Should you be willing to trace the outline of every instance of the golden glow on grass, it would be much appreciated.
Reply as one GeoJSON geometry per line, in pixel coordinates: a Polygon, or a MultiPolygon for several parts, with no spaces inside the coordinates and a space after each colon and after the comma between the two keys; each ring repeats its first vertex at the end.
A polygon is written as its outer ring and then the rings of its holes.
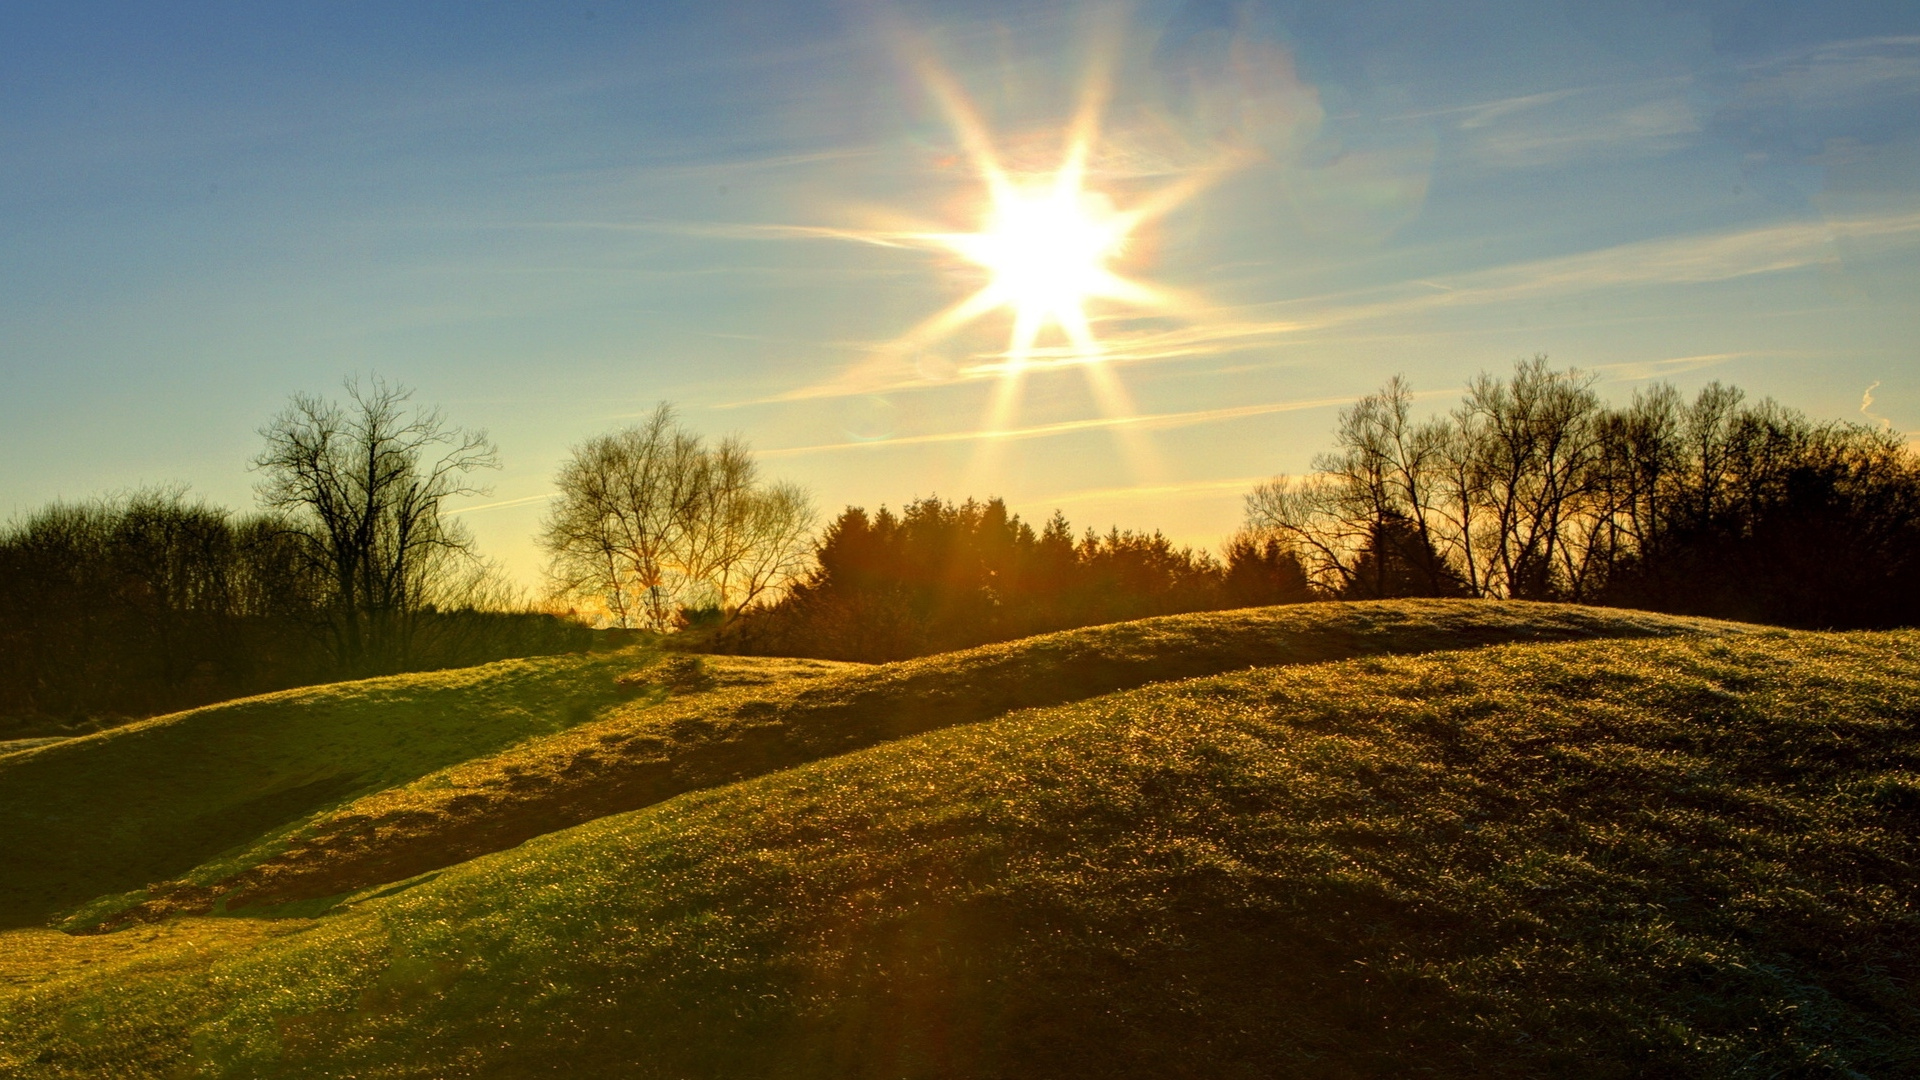
{"type": "MultiPolygon", "coordinates": [[[[1895,1074],[1910,1057],[1915,1010],[1897,974],[1911,944],[1913,755],[1920,635],[1772,632],[1627,612],[1482,600],[1296,606],[1147,620],[868,668],[741,696],[693,697],[486,756],[498,784],[477,810],[425,782],[404,787],[437,813],[400,815],[355,834],[377,842],[424,822],[544,814],[523,796],[559,784],[608,794],[635,777],[681,777],[705,789],[587,823],[416,879],[403,867],[341,911],[248,944],[208,921],[145,927],[65,946],[36,931],[1,935],[0,1062],[9,1075],[160,1076],[193,1066],[230,1075],[544,1075],[562,1058],[583,1075],[624,1075],[639,1061],[663,1075],[843,1076],[849,1062],[932,1061],[958,1075],[1278,1074],[1311,1055],[1335,1074],[1545,1075],[1570,1061],[1615,1074],[1728,1075],[1827,1060],[1861,1075],[1895,1074]],[[1609,628],[1628,635],[1701,629],[1660,640],[1576,640],[1609,628]],[[632,772],[595,772],[589,759],[627,761],[632,772]],[[1537,642],[1546,626],[1575,642],[1537,642]]],[[[0,822],[32,833],[60,822],[46,812],[0,822]]],[[[91,792],[72,786],[47,807],[79,806],[91,792]]]]}

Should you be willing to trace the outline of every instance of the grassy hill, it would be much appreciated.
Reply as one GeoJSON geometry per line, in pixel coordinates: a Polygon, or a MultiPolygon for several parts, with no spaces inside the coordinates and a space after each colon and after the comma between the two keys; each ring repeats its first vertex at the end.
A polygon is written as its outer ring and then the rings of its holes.
{"type": "Polygon", "coordinates": [[[290,920],[196,961],[177,946],[31,982],[5,1000],[0,1039],[22,1075],[468,1075],[811,1076],[1910,1075],[1920,1070],[1914,814],[1920,810],[1920,634],[1782,635],[1535,645],[1252,671],[1141,689],[921,735],[586,824],[454,868],[319,920],[290,920]]]}
{"type": "MultiPolygon", "coordinates": [[[[279,692],[149,720],[0,756],[0,927],[41,924],[61,909],[178,876],[239,847],[267,843],[314,813],[533,737],[566,729],[626,701],[637,708],[667,699],[665,686],[617,679],[660,660],[656,653],[632,651],[504,661],[467,669],[403,675],[279,692]]],[[[725,682],[758,681],[756,674],[838,670],[846,665],[807,661],[742,661],[718,665],[725,682]]]]}
{"type": "Polygon", "coordinates": [[[0,761],[0,821],[16,813],[36,827],[0,835],[0,861],[16,855],[31,871],[0,887],[0,913],[16,913],[15,925],[77,908],[66,927],[111,926],[168,914],[317,900],[433,870],[611,813],[915,733],[1156,682],[1246,668],[1512,641],[1737,631],[1731,624],[1561,605],[1400,602],[1286,607],[1173,617],[1071,631],[878,667],[747,658],[681,659],[706,670],[671,700],[657,688],[622,706],[615,678],[653,657],[563,658],[351,684],[236,703],[0,761]],[[105,777],[126,797],[102,802],[91,795],[105,777]]]}
{"type": "MultiPolygon", "coordinates": [[[[1611,639],[1580,609],[1466,603],[1357,605],[1158,620],[916,661],[606,707],[580,724],[399,784],[392,811],[462,768],[475,791],[519,774],[538,791],[605,735],[654,733],[693,789],[349,897],[324,918],[178,918],[93,937],[24,929],[0,936],[0,1075],[9,1076],[1508,1076],[1920,1076],[1920,633],[1804,634],[1623,617],[1611,639]],[[1260,648],[1272,657],[1195,679],[1185,667],[1260,648]],[[1586,638],[1433,652],[1435,645],[1496,640],[1586,638]],[[761,775],[721,782],[753,760],[761,775]]],[[[482,817],[538,816],[540,798],[484,802],[482,817]]]]}

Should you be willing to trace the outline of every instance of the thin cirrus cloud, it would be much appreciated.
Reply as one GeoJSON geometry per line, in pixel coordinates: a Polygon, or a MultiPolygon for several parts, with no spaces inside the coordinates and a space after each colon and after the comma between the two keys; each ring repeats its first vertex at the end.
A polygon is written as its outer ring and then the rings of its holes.
{"type": "Polygon", "coordinates": [[[1752,228],[1640,241],[1574,255],[1556,257],[1460,275],[1435,290],[1431,282],[1421,295],[1340,309],[1322,324],[1361,318],[1375,318],[1443,307],[1492,304],[1651,285],[1695,285],[1832,264],[1840,259],[1835,244],[1844,240],[1859,253],[1911,246],[1920,241],[1920,211],[1858,218],[1784,222],[1752,228]]]}
{"type": "MultiPolygon", "coordinates": [[[[1920,211],[1821,221],[1790,221],[1748,228],[1661,238],[1459,274],[1407,280],[1379,288],[1216,310],[1208,317],[1181,326],[1109,324],[1103,334],[1103,359],[1109,364],[1137,364],[1223,357],[1288,342],[1328,340],[1360,324],[1377,326],[1460,309],[1552,300],[1641,287],[1701,285],[1759,275],[1839,265],[1842,243],[1853,257],[1920,245],[1920,211]]],[[[997,378],[1005,358],[998,353],[982,353],[932,381],[907,364],[877,351],[825,381],[739,404],[758,404],[933,389],[956,382],[997,378]]],[[[1072,363],[1071,358],[1040,353],[1036,365],[1072,363]]]]}
{"type": "MultiPolygon", "coordinates": [[[[757,457],[769,460],[847,451],[889,449],[928,444],[1021,441],[1059,437],[1093,431],[1121,429],[1164,430],[1351,404],[1348,397],[1331,397],[1154,414],[1095,418],[1003,430],[974,429],[859,441],[848,441],[755,451],[757,457]]],[[[1254,477],[1083,491],[1054,497],[1062,503],[1118,496],[1131,491],[1139,494],[1214,491],[1258,482],[1266,477],[1254,477]]],[[[550,500],[558,495],[552,492],[462,507],[448,513],[465,514],[523,506],[550,500]]],[[[1425,391],[1414,394],[1416,398],[1434,397],[1447,391],[1425,391]]]]}
{"type": "Polygon", "coordinates": [[[1900,101],[1920,95],[1920,36],[1892,36],[1820,44],[1721,70],[1627,82],[1560,89],[1471,104],[1405,113],[1384,118],[1383,123],[1436,122],[1456,139],[1461,150],[1451,165],[1470,172],[1564,165],[1598,157],[1651,156],[1690,146],[1713,128],[1734,133],[1757,107],[1768,114],[1763,130],[1792,112],[1827,111],[1900,101]]]}
{"type": "Polygon", "coordinates": [[[1684,373],[1718,366],[1737,360],[1772,354],[1755,351],[1741,351],[1695,355],[1648,361],[1635,361],[1596,365],[1594,370],[1607,373],[1615,381],[1629,382],[1665,378],[1684,373]]]}
{"type": "Polygon", "coordinates": [[[1415,112],[1387,118],[1385,122],[1426,121],[1440,124],[1461,144],[1453,167],[1471,170],[1497,170],[1562,165],[1598,156],[1649,155],[1675,150],[1693,140],[1705,128],[1698,109],[1686,96],[1693,80],[1685,76],[1617,84],[1563,89],[1473,104],[1415,112]]]}
{"type": "Polygon", "coordinates": [[[1166,484],[1147,484],[1072,491],[1044,497],[1033,501],[1041,504],[1056,505],[1096,502],[1102,503],[1198,496],[1229,492],[1245,493],[1257,485],[1274,479],[1272,475],[1262,474],[1230,478],[1199,480],[1166,484]]]}
{"type": "Polygon", "coordinates": [[[1209,409],[1137,415],[1099,417],[1009,429],[975,429],[904,436],[875,440],[837,442],[758,451],[760,458],[777,458],[856,450],[874,450],[919,445],[964,442],[1007,442],[1056,437],[1100,430],[1164,430],[1348,404],[1349,397],[1274,402],[1209,409]]]}
{"type": "Polygon", "coordinates": [[[541,494],[514,498],[475,505],[465,506],[446,511],[449,516],[467,514],[522,506],[549,501],[558,496],[556,491],[541,494]]]}
{"type": "Polygon", "coordinates": [[[1821,44],[1817,46],[1745,65],[1743,92],[1757,97],[1790,99],[1800,106],[1831,107],[1881,101],[1920,91],[1920,36],[1891,36],[1821,44]]]}

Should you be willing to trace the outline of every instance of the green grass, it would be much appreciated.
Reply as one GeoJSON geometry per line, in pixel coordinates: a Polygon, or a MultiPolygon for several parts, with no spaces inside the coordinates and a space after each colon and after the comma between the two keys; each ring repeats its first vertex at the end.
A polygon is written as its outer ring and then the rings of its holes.
{"type": "MultiPolygon", "coordinates": [[[[920,732],[989,719],[1013,709],[1063,703],[1144,684],[1247,668],[1511,641],[1743,631],[1732,624],[1558,605],[1404,601],[1385,603],[1296,606],[1170,617],[1070,631],[875,667],[848,666],[808,680],[722,686],[662,705],[649,702],[615,709],[593,722],[437,771],[410,783],[375,792],[190,872],[143,907],[121,914],[126,899],[86,908],[68,926],[176,910],[209,910],[310,902],[443,867],[595,818],[920,732]]],[[[707,658],[708,667],[745,661],[707,658]]]]}
{"type": "MultiPolygon", "coordinates": [[[[265,846],[314,814],[455,763],[577,725],[624,701],[635,709],[665,699],[664,687],[616,684],[617,678],[658,660],[650,651],[544,657],[285,691],[149,720],[0,756],[0,927],[42,924],[55,913],[100,897],[126,893],[265,846]]],[[[795,667],[790,661],[743,661],[722,666],[747,672],[795,667]]],[[[813,663],[821,671],[845,666],[813,663]]]]}
{"type": "Polygon", "coordinates": [[[1532,645],[1256,670],[1140,689],[920,735],[586,824],[370,897],[292,931],[190,956],[179,945],[0,989],[0,1072],[22,1076],[1198,1076],[1920,1076],[1920,829],[1920,633],[1778,634],[1532,645]]]}
{"type": "Polygon", "coordinates": [[[162,717],[0,758],[0,863],[11,870],[0,883],[0,926],[38,923],[63,906],[177,875],[217,854],[350,797],[410,780],[428,771],[585,720],[619,699],[614,677],[635,667],[635,658],[588,655],[509,661],[476,668],[392,677],[281,692],[162,717]]]}

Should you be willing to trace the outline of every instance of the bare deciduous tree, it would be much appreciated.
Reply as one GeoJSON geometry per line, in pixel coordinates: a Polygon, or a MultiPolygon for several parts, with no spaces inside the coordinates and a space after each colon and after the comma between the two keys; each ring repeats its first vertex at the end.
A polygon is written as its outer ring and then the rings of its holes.
{"type": "MultiPolygon", "coordinates": [[[[1884,619],[1894,600],[1836,602],[1810,583],[1844,578],[1822,558],[1821,549],[1856,551],[1855,559],[1892,569],[1912,565],[1886,538],[1900,532],[1906,461],[1898,437],[1854,424],[1818,424],[1769,400],[1747,406],[1740,391],[1712,382],[1687,404],[1667,385],[1642,390],[1623,408],[1607,408],[1581,371],[1555,371],[1539,356],[1519,362],[1506,379],[1484,374],[1470,383],[1460,405],[1446,416],[1415,423],[1405,382],[1397,378],[1341,413],[1334,452],[1317,456],[1312,475],[1260,484],[1246,499],[1246,528],[1284,541],[1300,554],[1321,590],[1345,596],[1442,595],[1675,605],[1684,610],[1791,612],[1795,620],[1884,619]],[[1739,567],[1738,558],[1797,566],[1792,576],[1774,576],[1772,566],[1739,567]],[[1740,577],[1772,581],[1765,597],[1742,585],[1740,577]]],[[[1885,569],[1890,580],[1910,571],[1885,569]]]]}
{"type": "Polygon", "coordinates": [[[1474,553],[1482,560],[1473,573],[1484,595],[1540,599],[1578,596],[1586,565],[1587,542],[1594,521],[1588,499],[1599,458],[1601,404],[1587,376],[1575,371],[1553,372],[1542,355],[1517,364],[1512,378],[1504,381],[1485,374],[1474,380],[1453,419],[1463,437],[1454,442],[1467,483],[1463,496],[1472,509],[1466,520],[1466,541],[1481,534],[1474,553]]]}
{"type": "Polygon", "coordinates": [[[744,516],[743,541],[734,546],[735,557],[720,577],[721,610],[729,616],[756,603],[777,595],[808,572],[812,557],[812,537],[816,517],[811,498],[804,489],[787,481],[756,489],[744,516]]]}
{"type": "Polygon", "coordinates": [[[663,630],[672,627],[684,608],[716,608],[724,619],[782,589],[804,571],[814,513],[804,492],[790,484],[762,485],[747,444],[731,437],[712,447],[679,424],[670,406],[663,403],[642,424],[590,439],[576,447],[557,478],[559,495],[543,527],[541,542],[550,557],[550,577],[559,595],[600,602],[612,624],[663,630]]]}
{"type": "Polygon", "coordinates": [[[1455,574],[1438,552],[1446,519],[1443,498],[1450,430],[1444,420],[1417,424],[1412,417],[1412,390],[1396,375],[1377,394],[1368,395],[1340,414],[1335,451],[1315,457],[1313,474],[1293,481],[1283,477],[1257,487],[1247,500],[1247,526],[1256,534],[1280,537],[1301,556],[1316,585],[1332,594],[1381,596],[1411,590],[1433,596],[1459,592],[1455,574]]]}
{"type": "Polygon", "coordinates": [[[328,628],[338,664],[349,672],[397,670],[407,664],[416,615],[436,600],[436,592],[472,554],[471,536],[442,510],[447,499],[486,492],[467,479],[475,470],[498,468],[497,452],[485,433],[450,426],[438,408],[409,407],[412,390],[375,378],[365,383],[349,379],[344,404],[301,393],[260,432],[268,444],[252,465],[264,475],[258,491],[265,506],[284,514],[307,559],[329,584],[328,628]]]}
{"type": "Polygon", "coordinates": [[[1615,538],[1602,465],[1608,459],[1606,414],[1586,377],[1575,371],[1555,372],[1539,356],[1519,363],[1510,380],[1483,376],[1471,383],[1461,405],[1448,416],[1415,422],[1410,387],[1398,377],[1340,414],[1335,451],[1315,458],[1312,476],[1260,485],[1247,499],[1247,527],[1284,537],[1302,553],[1321,588],[1351,596],[1454,595],[1578,598],[1605,561],[1615,538]]]}
{"type": "Polygon", "coordinates": [[[1246,533],[1252,538],[1276,537],[1300,553],[1312,583],[1329,595],[1339,595],[1351,584],[1365,537],[1364,524],[1354,522],[1342,513],[1342,499],[1335,482],[1321,473],[1295,477],[1282,474],[1258,485],[1246,497],[1246,533]]]}

